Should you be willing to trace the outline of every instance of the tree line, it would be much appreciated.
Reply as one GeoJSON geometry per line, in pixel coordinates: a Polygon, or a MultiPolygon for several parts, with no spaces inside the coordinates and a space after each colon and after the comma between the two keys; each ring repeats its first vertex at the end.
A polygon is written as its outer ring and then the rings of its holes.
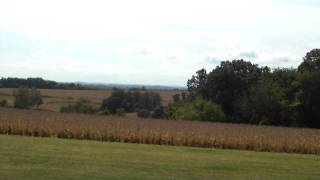
{"type": "Polygon", "coordinates": [[[226,116],[225,121],[235,123],[265,124],[270,125],[292,126],[320,128],[320,49],[313,49],[303,57],[303,62],[296,68],[280,68],[272,69],[266,66],[262,67],[258,65],[242,59],[229,61],[223,61],[210,72],[208,72],[204,69],[199,70],[187,82],[189,96],[200,97],[220,105],[226,116]]]}
{"type": "Polygon", "coordinates": [[[21,78],[13,78],[9,77],[7,78],[1,78],[0,81],[0,88],[12,88],[27,87],[31,88],[48,89],[84,89],[89,88],[82,85],[75,83],[57,83],[59,82],[49,80],[45,80],[41,78],[25,78],[27,79],[21,78]]]}

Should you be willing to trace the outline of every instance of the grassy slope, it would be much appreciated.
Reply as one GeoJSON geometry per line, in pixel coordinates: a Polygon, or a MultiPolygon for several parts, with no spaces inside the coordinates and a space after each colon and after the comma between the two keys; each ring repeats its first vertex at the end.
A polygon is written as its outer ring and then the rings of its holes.
{"type": "Polygon", "coordinates": [[[0,179],[216,179],[320,179],[320,156],[254,152],[226,150],[219,150],[166,146],[111,143],[107,143],[92,141],[66,140],[56,139],[24,137],[13,136],[6,136],[0,135],[0,179]]]}

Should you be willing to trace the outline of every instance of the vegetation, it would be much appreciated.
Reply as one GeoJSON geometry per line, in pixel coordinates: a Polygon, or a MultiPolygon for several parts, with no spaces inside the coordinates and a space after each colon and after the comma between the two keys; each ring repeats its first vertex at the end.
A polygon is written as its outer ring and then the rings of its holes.
{"type": "MultiPolygon", "coordinates": [[[[165,115],[168,119],[181,120],[191,120],[206,121],[221,122],[225,121],[225,115],[220,106],[213,102],[200,98],[198,98],[190,102],[187,102],[175,100],[176,103],[170,104],[166,109],[165,115]]],[[[177,97],[176,95],[173,97],[177,97]]]]}
{"type": "Polygon", "coordinates": [[[289,180],[317,179],[320,175],[318,169],[320,164],[319,157],[311,155],[307,155],[249,152],[245,151],[225,150],[206,149],[179,147],[148,145],[125,144],[121,143],[102,143],[91,141],[83,141],[40,138],[21,137],[17,136],[0,136],[1,147],[0,152],[0,171],[1,179],[29,180],[46,179],[72,179],[76,180],[87,179],[269,179],[291,179],[289,180]]]}
{"type": "Polygon", "coordinates": [[[54,81],[46,80],[45,80],[41,78],[29,78],[25,79],[21,78],[1,78],[0,81],[0,88],[18,88],[23,86],[24,87],[34,88],[49,89],[85,89],[85,87],[79,84],[71,83],[59,83],[54,81]]]}
{"type": "Polygon", "coordinates": [[[6,100],[4,99],[2,100],[0,100],[0,107],[6,107],[8,104],[6,100]]]}
{"type": "MultiPolygon", "coordinates": [[[[61,107],[60,112],[67,113],[80,113],[89,114],[93,114],[97,113],[99,109],[93,105],[92,104],[90,101],[82,98],[80,99],[74,103],[68,104],[67,106],[63,106],[61,107]]],[[[104,114],[106,114],[105,111],[104,114]]]]}
{"type": "MultiPolygon", "coordinates": [[[[306,54],[300,66],[296,69],[276,69],[272,70],[268,67],[260,67],[247,61],[242,60],[224,61],[218,66],[208,73],[204,69],[200,70],[187,82],[190,97],[201,97],[221,105],[223,111],[226,115],[225,122],[239,123],[262,124],[305,127],[320,128],[320,49],[314,49],[306,54]]],[[[175,97],[176,102],[179,97],[175,97]]]]}
{"type": "Polygon", "coordinates": [[[35,106],[38,107],[43,103],[42,98],[39,91],[35,89],[31,89],[22,87],[19,88],[13,92],[14,100],[14,107],[16,108],[25,109],[29,109],[35,106]]]}
{"type": "MultiPolygon", "coordinates": [[[[43,104],[39,106],[39,109],[51,111],[60,112],[62,106],[67,106],[68,104],[72,104],[76,103],[80,99],[84,98],[90,101],[91,104],[95,106],[100,106],[103,100],[111,96],[113,89],[84,90],[77,90],[55,89],[37,89],[40,93],[43,100],[43,104]]],[[[13,107],[14,101],[13,93],[12,92],[17,89],[11,88],[0,88],[0,100],[7,100],[7,107],[13,107]]],[[[159,93],[161,97],[162,101],[162,106],[165,106],[172,102],[172,95],[179,93],[181,91],[162,91],[151,91],[149,92],[159,93]]],[[[99,110],[98,114],[102,114],[103,110],[99,110]]],[[[111,113],[106,113],[109,114],[111,113]]]]}
{"type": "Polygon", "coordinates": [[[111,96],[103,100],[101,107],[102,110],[107,109],[113,114],[117,114],[116,113],[118,109],[122,109],[126,112],[128,113],[133,112],[137,112],[143,110],[151,111],[153,110],[162,104],[162,100],[160,95],[159,93],[149,92],[144,92],[142,93],[138,90],[132,90],[126,91],[118,89],[114,89],[114,90],[111,95],[111,96]]]}
{"type": "Polygon", "coordinates": [[[213,148],[236,149],[262,151],[269,151],[295,153],[320,154],[320,130],[313,129],[291,128],[279,127],[259,126],[232,124],[202,122],[190,121],[176,121],[158,120],[140,119],[132,117],[106,116],[75,114],[67,114],[44,111],[37,111],[23,110],[8,108],[0,108],[0,134],[6,134],[32,136],[65,138],[122,142],[150,144],[202,147],[213,148]]]}

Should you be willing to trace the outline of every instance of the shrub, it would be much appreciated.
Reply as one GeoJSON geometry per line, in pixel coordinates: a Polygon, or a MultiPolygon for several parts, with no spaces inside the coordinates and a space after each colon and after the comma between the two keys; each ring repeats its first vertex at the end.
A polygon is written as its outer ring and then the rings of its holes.
{"type": "Polygon", "coordinates": [[[226,117],[221,107],[215,103],[208,100],[200,99],[202,98],[197,98],[197,99],[191,102],[181,103],[168,105],[170,106],[166,108],[165,114],[168,119],[183,120],[191,120],[210,121],[224,121],[226,117]]]}
{"type": "Polygon", "coordinates": [[[124,108],[118,108],[116,111],[116,115],[122,117],[123,117],[127,114],[126,113],[124,108]]]}
{"type": "Polygon", "coordinates": [[[110,110],[109,112],[108,108],[106,108],[104,109],[99,111],[98,114],[101,115],[109,115],[110,114],[110,110]]]}
{"type": "Polygon", "coordinates": [[[60,112],[67,113],[79,113],[90,114],[94,114],[98,112],[98,108],[97,108],[90,103],[90,101],[83,99],[79,99],[78,101],[72,104],[70,104],[66,106],[62,106],[60,110],[60,112]]]}
{"type": "Polygon", "coordinates": [[[165,115],[163,106],[159,106],[157,107],[153,110],[153,111],[151,115],[151,117],[157,119],[164,118],[164,113],[165,115]]]}
{"type": "Polygon", "coordinates": [[[125,112],[136,112],[142,109],[146,109],[150,111],[161,105],[161,98],[159,94],[160,93],[146,92],[140,93],[140,91],[136,90],[131,90],[127,91],[116,89],[115,89],[110,97],[107,98],[103,100],[100,110],[101,109],[109,108],[110,113],[115,114],[117,109],[121,108],[125,110],[125,112]]]}
{"type": "Polygon", "coordinates": [[[139,118],[140,117],[142,118],[146,118],[150,117],[150,111],[149,111],[146,109],[142,109],[140,110],[139,110],[137,114],[139,118]]]}
{"type": "Polygon", "coordinates": [[[35,89],[25,88],[22,87],[17,90],[13,92],[14,100],[14,107],[17,108],[25,109],[29,109],[35,106],[38,107],[43,103],[42,98],[39,91],[35,89]]]}
{"type": "Polygon", "coordinates": [[[1,100],[0,103],[0,107],[6,107],[8,104],[6,100],[1,100]]]}

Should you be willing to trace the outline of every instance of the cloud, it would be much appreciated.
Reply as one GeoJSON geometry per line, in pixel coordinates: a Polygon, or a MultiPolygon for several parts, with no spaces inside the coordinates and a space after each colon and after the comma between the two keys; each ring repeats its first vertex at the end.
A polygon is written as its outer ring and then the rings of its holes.
{"type": "Polygon", "coordinates": [[[273,51],[275,52],[266,53],[268,52],[262,53],[260,54],[259,59],[260,65],[265,65],[273,67],[296,67],[301,63],[301,59],[300,55],[291,52],[283,51],[273,51]]]}
{"type": "Polygon", "coordinates": [[[203,63],[212,65],[216,65],[220,63],[222,61],[215,57],[206,56],[204,59],[203,63]]]}
{"type": "Polygon", "coordinates": [[[249,51],[245,52],[242,52],[237,55],[237,57],[238,57],[251,60],[254,59],[258,58],[258,54],[254,51],[249,51]]]}
{"type": "Polygon", "coordinates": [[[133,54],[144,55],[149,55],[149,53],[147,49],[146,48],[142,48],[142,49],[137,50],[139,51],[133,52],[133,54]]]}

